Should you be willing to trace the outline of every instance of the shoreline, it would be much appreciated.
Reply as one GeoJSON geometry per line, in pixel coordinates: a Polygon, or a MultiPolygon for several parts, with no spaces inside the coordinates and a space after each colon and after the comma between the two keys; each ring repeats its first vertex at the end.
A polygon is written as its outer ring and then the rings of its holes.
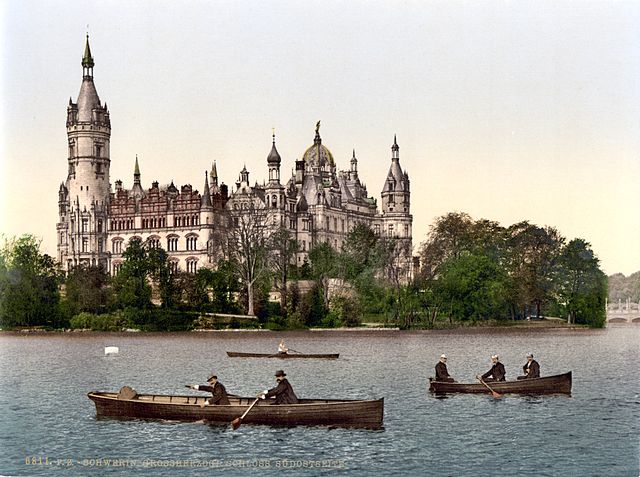
{"type": "Polygon", "coordinates": [[[153,334],[168,334],[185,333],[197,335],[245,333],[249,334],[260,333],[310,333],[317,334],[325,332],[333,333],[337,332],[360,333],[385,333],[383,332],[406,334],[440,332],[503,332],[511,330],[540,332],[565,330],[570,331],[606,330],[609,326],[601,328],[590,328],[585,325],[570,325],[564,322],[537,322],[535,323],[479,324],[472,325],[464,324],[454,324],[447,326],[438,326],[431,328],[419,328],[402,330],[398,327],[370,326],[327,328],[294,329],[286,330],[254,329],[199,329],[187,331],[144,331],[133,329],[117,331],[96,331],[88,329],[72,329],[49,330],[28,328],[17,330],[0,330],[0,336],[38,336],[43,335],[66,336],[79,336],[95,334],[128,335],[134,336],[138,335],[147,336],[153,334]]]}

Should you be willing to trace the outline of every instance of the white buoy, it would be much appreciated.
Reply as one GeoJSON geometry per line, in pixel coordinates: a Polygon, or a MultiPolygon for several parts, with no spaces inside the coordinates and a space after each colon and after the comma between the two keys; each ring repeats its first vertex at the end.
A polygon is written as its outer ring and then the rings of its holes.
{"type": "Polygon", "coordinates": [[[119,348],[115,346],[106,346],[104,350],[105,355],[107,355],[118,354],[119,350],[119,348]]]}

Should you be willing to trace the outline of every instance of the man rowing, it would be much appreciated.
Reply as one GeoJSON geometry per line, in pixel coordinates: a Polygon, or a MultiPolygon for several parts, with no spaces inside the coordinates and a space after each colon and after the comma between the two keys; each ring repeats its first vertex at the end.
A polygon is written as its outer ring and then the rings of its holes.
{"type": "Polygon", "coordinates": [[[230,405],[225,386],[218,382],[216,375],[212,375],[207,379],[208,385],[186,385],[191,389],[213,393],[211,398],[205,399],[201,406],[202,407],[209,405],[230,405]]]}
{"type": "Polygon", "coordinates": [[[279,370],[274,374],[278,383],[276,387],[269,390],[265,390],[257,396],[262,399],[270,398],[274,398],[273,404],[298,404],[298,399],[294,392],[292,387],[286,378],[286,375],[283,370],[279,370]]]}
{"type": "Polygon", "coordinates": [[[282,338],[278,346],[278,353],[281,354],[287,354],[288,352],[289,351],[284,342],[284,338],[283,340],[282,338]]]}
{"type": "Polygon", "coordinates": [[[503,364],[499,360],[499,355],[492,355],[491,357],[492,365],[491,369],[485,373],[481,376],[477,375],[476,378],[481,379],[487,381],[506,381],[506,372],[503,364]]]}

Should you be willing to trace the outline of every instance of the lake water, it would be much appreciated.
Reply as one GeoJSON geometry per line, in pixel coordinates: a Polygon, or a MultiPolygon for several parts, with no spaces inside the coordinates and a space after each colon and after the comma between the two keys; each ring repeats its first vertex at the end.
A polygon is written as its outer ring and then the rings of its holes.
{"type": "Polygon", "coordinates": [[[414,332],[375,331],[367,332],[299,332],[283,333],[233,332],[160,334],[93,334],[0,335],[0,475],[20,476],[151,475],[284,475],[485,476],[638,476],[640,448],[640,326],[622,325],[604,330],[519,330],[509,329],[414,332]],[[90,390],[116,391],[125,384],[142,393],[185,394],[184,384],[201,383],[214,370],[229,392],[251,396],[275,384],[274,371],[283,368],[299,397],[330,398],[385,398],[384,429],[378,431],[313,427],[278,428],[243,424],[238,430],[200,423],[96,419],[94,405],[85,395],[90,390]],[[427,381],[440,354],[447,353],[449,371],[458,381],[472,381],[475,374],[490,369],[490,354],[499,353],[509,379],[518,375],[529,351],[539,360],[543,376],[573,371],[573,395],[536,397],[506,396],[498,400],[486,395],[456,395],[438,399],[427,392],[427,381]],[[289,347],[305,352],[340,352],[340,360],[319,360],[227,359],[226,350],[274,352],[282,336],[289,347]],[[118,356],[104,357],[104,346],[119,346],[118,356]],[[129,467],[107,465],[107,459],[129,467]]]}

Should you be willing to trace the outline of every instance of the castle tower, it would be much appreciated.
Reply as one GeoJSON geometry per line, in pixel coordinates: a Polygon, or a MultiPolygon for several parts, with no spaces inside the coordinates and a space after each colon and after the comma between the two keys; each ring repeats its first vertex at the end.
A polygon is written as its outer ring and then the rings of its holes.
{"type": "Polygon", "coordinates": [[[108,266],[107,241],[108,218],[110,150],[110,136],[111,130],[109,113],[106,103],[102,105],[96,90],[93,79],[94,62],[90,49],[88,35],[82,60],[83,74],[82,83],[76,104],[70,98],[67,111],[68,161],[68,175],[65,183],[61,185],[59,192],[59,211],[60,219],[57,225],[58,239],[58,259],[66,271],[79,264],[108,266]]]}

